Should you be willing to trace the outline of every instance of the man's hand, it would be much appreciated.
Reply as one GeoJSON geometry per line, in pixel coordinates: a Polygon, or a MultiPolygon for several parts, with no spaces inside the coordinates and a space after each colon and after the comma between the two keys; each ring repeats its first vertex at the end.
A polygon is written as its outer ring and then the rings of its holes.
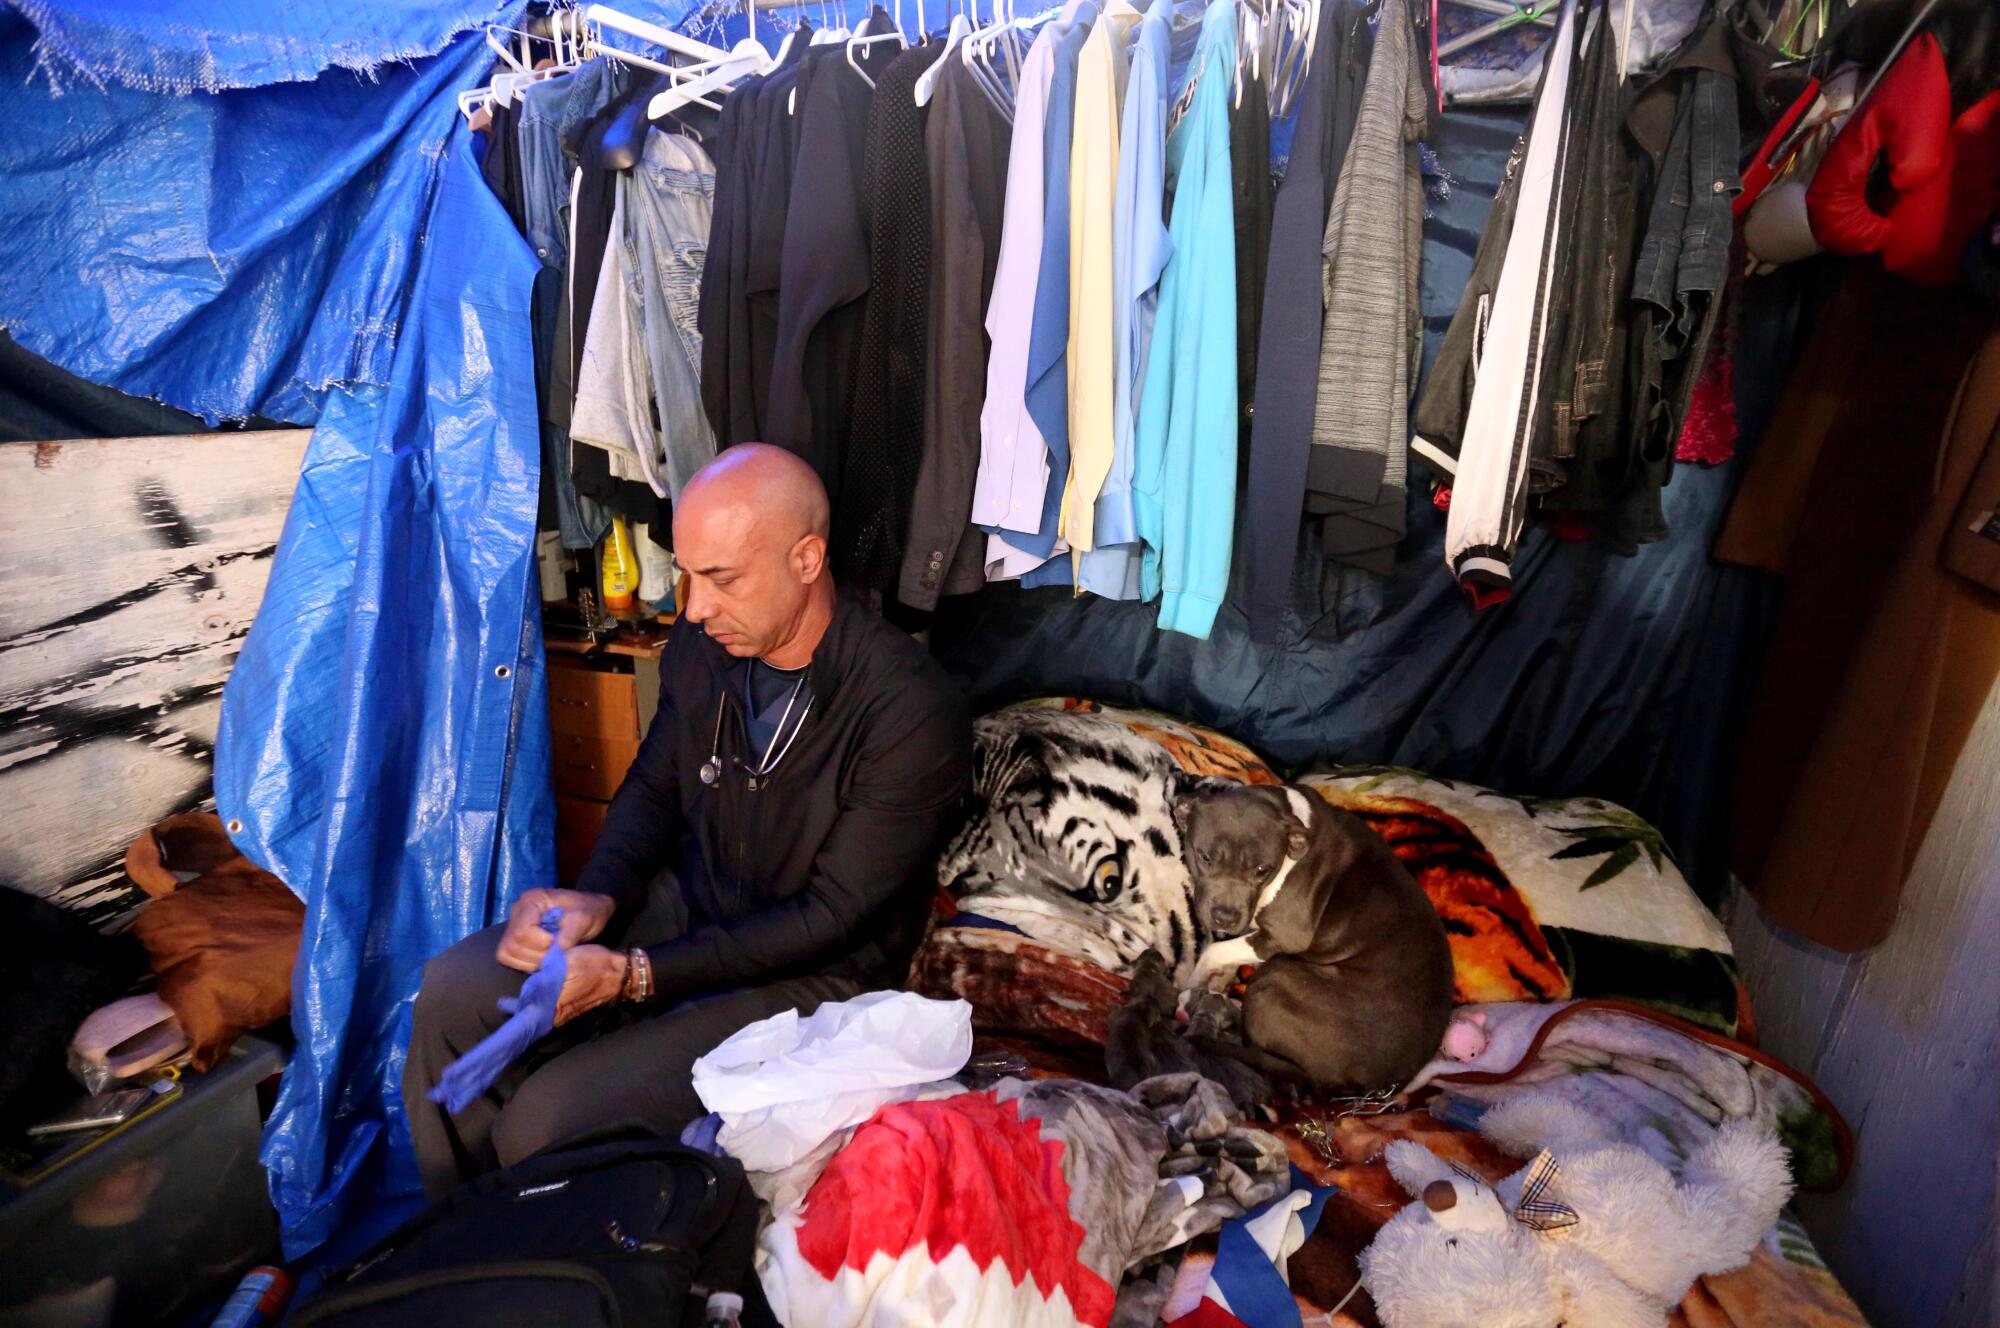
{"type": "Polygon", "coordinates": [[[585,944],[569,949],[565,982],[559,997],[555,1014],[555,1024],[559,1026],[580,1015],[617,999],[623,987],[628,959],[626,954],[593,944],[585,944]]]}
{"type": "Polygon", "coordinates": [[[513,906],[495,957],[506,967],[531,974],[538,970],[551,942],[568,951],[597,937],[611,919],[615,904],[608,895],[564,889],[538,888],[526,891],[513,906]],[[539,924],[544,912],[557,906],[565,910],[558,933],[552,938],[539,924]]]}

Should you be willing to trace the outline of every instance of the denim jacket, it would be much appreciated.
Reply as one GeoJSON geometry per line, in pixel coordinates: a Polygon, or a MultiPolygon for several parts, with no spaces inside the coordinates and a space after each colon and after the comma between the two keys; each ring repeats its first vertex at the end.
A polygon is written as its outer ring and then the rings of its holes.
{"type": "MultiPolygon", "coordinates": [[[[1532,460],[1531,489],[1568,512],[1599,513],[1622,504],[1633,486],[1633,427],[1629,297],[1639,218],[1638,180],[1643,159],[1626,127],[1627,88],[1618,80],[1614,40],[1590,42],[1581,57],[1565,155],[1573,168],[1565,174],[1565,211],[1575,219],[1567,228],[1570,240],[1557,255],[1554,327],[1559,334],[1539,399],[1542,413],[1532,460]]],[[[1599,10],[1601,24],[1612,9],[1599,10]]]]}
{"type": "Polygon", "coordinates": [[[684,485],[716,452],[715,438],[703,408],[699,376],[703,350],[697,320],[715,189],[715,166],[700,146],[686,136],[657,130],[647,136],[643,155],[624,182],[628,250],[632,258],[627,279],[636,279],[637,327],[628,324],[628,334],[644,343],[660,443],[648,476],[655,491],[677,500],[684,485]]]}
{"type": "Polygon", "coordinates": [[[1646,326],[1649,344],[1648,401],[1649,445],[1671,450],[1718,314],[1733,233],[1732,200],[1739,192],[1737,94],[1734,80],[1711,69],[1696,69],[1684,78],[1679,96],[1674,134],[1663,162],[1634,275],[1633,296],[1646,326]]]}

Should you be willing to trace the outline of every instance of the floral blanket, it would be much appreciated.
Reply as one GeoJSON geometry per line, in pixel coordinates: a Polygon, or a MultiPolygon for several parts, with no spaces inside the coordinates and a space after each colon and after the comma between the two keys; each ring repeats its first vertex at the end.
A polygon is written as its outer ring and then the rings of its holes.
{"type": "Polygon", "coordinates": [[[1682,877],[1659,831],[1627,809],[1596,798],[1524,798],[1394,767],[1347,767],[1303,776],[1299,782],[1364,820],[1390,844],[1445,918],[1451,937],[1459,1003],[1599,997],[1637,1000],[1720,1032],[1735,1034],[1741,1025],[1741,993],[1727,932],[1682,877]]]}

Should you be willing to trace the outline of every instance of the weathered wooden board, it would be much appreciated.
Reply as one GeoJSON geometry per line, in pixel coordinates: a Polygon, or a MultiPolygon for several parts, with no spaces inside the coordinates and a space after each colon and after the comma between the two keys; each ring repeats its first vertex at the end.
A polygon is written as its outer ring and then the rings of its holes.
{"type": "Polygon", "coordinates": [[[1894,931],[1879,948],[1850,956],[1811,945],[1765,924],[1747,897],[1739,897],[1731,930],[1766,1048],[1810,1073],[1847,1116],[1857,1135],[1857,1170],[1840,1194],[1801,1199],[1800,1212],[1829,1264],[1880,1328],[1985,1328],[1995,1322],[1996,1166],[2000,1166],[2000,856],[2000,689],[1995,689],[1971,735],[1905,888],[1894,931]]]}
{"type": "Polygon", "coordinates": [[[261,599],[309,430],[0,444],[0,810],[0,882],[43,895],[107,924],[137,902],[119,866],[129,840],[161,815],[209,804],[210,762],[224,682],[261,599]]]}

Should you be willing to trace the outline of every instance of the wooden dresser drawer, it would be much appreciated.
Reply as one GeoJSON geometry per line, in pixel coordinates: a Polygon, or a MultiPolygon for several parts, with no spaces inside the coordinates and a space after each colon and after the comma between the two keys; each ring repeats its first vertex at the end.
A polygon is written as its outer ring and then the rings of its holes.
{"type": "Polygon", "coordinates": [[[593,848],[608,814],[608,803],[559,793],[556,798],[557,848],[559,875],[565,884],[572,882],[593,848]]]}
{"type": "Polygon", "coordinates": [[[557,732],[551,734],[553,781],[557,792],[584,798],[607,800],[613,796],[637,754],[639,743],[636,737],[617,738],[557,732]]]}
{"type": "Polygon", "coordinates": [[[556,735],[570,734],[636,741],[640,731],[635,679],[632,675],[570,666],[551,666],[548,671],[550,726],[556,735]]]}
{"type": "Polygon", "coordinates": [[[608,816],[608,802],[559,793],[556,798],[558,834],[576,837],[592,843],[608,816]]]}
{"type": "Polygon", "coordinates": [[[556,800],[556,820],[557,824],[556,853],[559,882],[565,886],[573,885],[589,857],[608,812],[608,803],[558,793],[556,800]]]}

